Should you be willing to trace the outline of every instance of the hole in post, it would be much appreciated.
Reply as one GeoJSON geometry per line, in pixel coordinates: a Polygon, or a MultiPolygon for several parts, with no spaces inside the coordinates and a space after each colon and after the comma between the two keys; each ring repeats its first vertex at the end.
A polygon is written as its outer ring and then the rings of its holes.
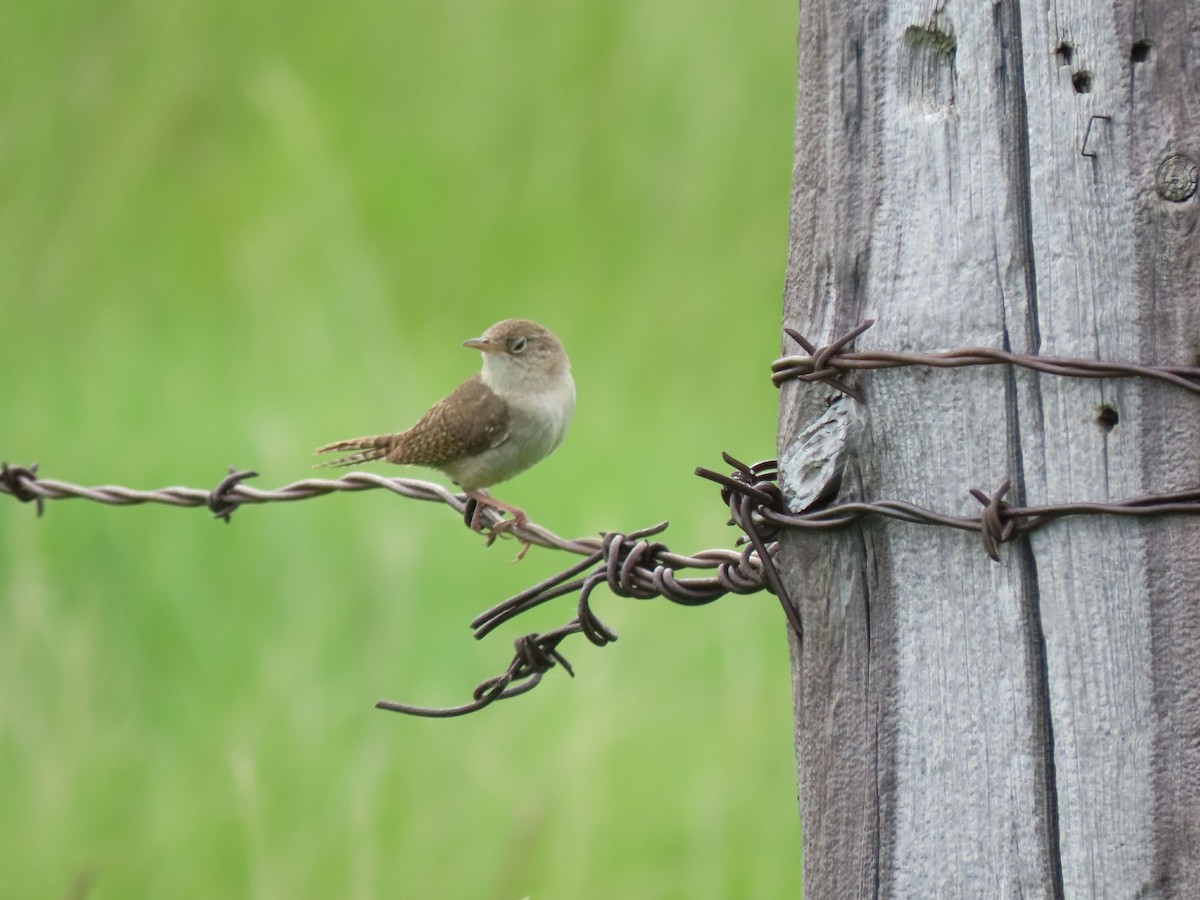
{"type": "Polygon", "coordinates": [[[956,40],[953,34],[941,28],[935,21],[927,25],[914,25],[907,28],[904,34],[907,63],[901,73],[901,89],[911,106],[926,115],[944,111],[953,105],[956,75],[955,70],[956,40]]]}
{"type": "Polygon", "coordinates": [[[1058,45],[1055,51],[1055,55],[1059,66],[1070,66],[1073,60],[1074,48],[1070,43],[1063,42],[1058,45]]]}
{"type": "Polygon", "coordinates": [[[1086,70],[1082,70],[1075,72],[1072,76],[1072,83],[1076,93],[1083,94],[1090,93],[1092,86],[1092,78],[1090,72],[1086,70]]]}
{"type": "Polygon", "coordinates": [[[1105,432],[1111,432],[1114,427],[1119,423],[1119,416],[1116,408],[1109,404],[1104,404],[1098,407],[1096,421],[1105,432]]]}
{"type": "Polygon", "coordinates": [[[1132,46],[1130,56],[1131,62],[1136,63],[1146,62],[1149,58],[1152,45],[1151,41],[1143,39],[1135,42],[1132,46]]]}

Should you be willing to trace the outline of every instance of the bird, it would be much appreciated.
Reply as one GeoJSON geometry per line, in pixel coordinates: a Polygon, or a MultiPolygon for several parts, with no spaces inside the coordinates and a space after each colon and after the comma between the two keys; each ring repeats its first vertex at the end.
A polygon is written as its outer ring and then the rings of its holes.
{"type": "Polygon", "coordinates": [[[555,333],[535,322],[514,317],[492,325],[481,336],[463,341],[462,346],[482,352],[482,369],[430,408],[410,429],[397,433],[368,436],[334,442],[318,448],[316,454],[353,451],[348,455],[317,466],[345,467],[381,460],[392,463],[426,466],[443,472],[476,503],[470,526],[479,531],[480,512],[485,506],[512,515],[494,526],[492,535],[529,522],[524,510],[492,497],[486,490],[519,474],[547,457],[561,444],[573,415],[577,395],[568,357],[555,333]]]}

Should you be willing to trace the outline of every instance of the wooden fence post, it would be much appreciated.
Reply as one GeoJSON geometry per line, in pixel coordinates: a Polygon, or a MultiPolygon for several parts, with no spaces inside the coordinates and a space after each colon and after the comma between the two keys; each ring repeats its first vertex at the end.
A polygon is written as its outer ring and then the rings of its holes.
{"type": "MultiPolygon", "coordinates": [[[[969,533],[874,518],[833,533],[786,532],[779,554],[785,580],[804,617],[805,644],[793,647],[797,751],[806,897],[1200,897],[1200,523],[1194,518],[1135,520],[1088,516],[1062,520],[1002,547],[996,564],[969,533]]],[[[820,344],[872,317],[878,321],[856,347],[928,352],[983,344],[1033,354],[1179,365],[1200,365],[1200,200],[1193,191],[1200,152],[1200,4],[1195,0],[1087,0],[1063,6],[1018,0],[933,4],[805,0],[800,5],[798,100],[785,322],[820,344]]],[[[978,512],[969,487],[990,492],[1010,477],[1012,503],[1107,501],[1200,485],[1200,399],[1172,387],[1140,379],[1091,381],[999,366],[953,370],[904,368],[856,376],[866,395],[848,444],[841,498],[900,499],[954,514],[978,512]]],[[[783,484],[798,477],[800,432],[826,409],[829,388],[792,381],[782,388],[779,441],[783,484]]]]}

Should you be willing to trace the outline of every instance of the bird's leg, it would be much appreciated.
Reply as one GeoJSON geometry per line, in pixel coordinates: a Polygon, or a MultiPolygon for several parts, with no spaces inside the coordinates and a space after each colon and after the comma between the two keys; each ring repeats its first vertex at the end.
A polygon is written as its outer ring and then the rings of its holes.
{"type": "MultiPolygon", "coordinates": [[[[499,521],[491,529],[492,534],[488,542],[489,546],[499,534],[528,523],[528,516],[522,509],[498,500],[482,490],[477,491],[466,491],[467,496],[476,501],[476,507],[471,522],[471,529],[480,531],[480,517],[482,509],[486,506],[511,514],[512,518],[499,521]]],[[[523,558],[531,544],[526,541],[521,541],[523,546],[515,561],[523,558]]]]}

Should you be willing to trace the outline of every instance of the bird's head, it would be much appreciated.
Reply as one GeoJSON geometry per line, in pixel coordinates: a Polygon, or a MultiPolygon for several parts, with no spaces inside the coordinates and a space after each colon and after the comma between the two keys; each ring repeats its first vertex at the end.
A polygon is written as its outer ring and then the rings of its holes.
{"type": "Polygon", "coordinates": [[[571,378],[569,361],[559,340],[551,331],[532,321],[521,319],[508,319],[492,326],[480,337],[464,341],[463,346],[481,351],[483,355],[482,379],[497,393],[539,391],[552,388],[571,378]]]}

